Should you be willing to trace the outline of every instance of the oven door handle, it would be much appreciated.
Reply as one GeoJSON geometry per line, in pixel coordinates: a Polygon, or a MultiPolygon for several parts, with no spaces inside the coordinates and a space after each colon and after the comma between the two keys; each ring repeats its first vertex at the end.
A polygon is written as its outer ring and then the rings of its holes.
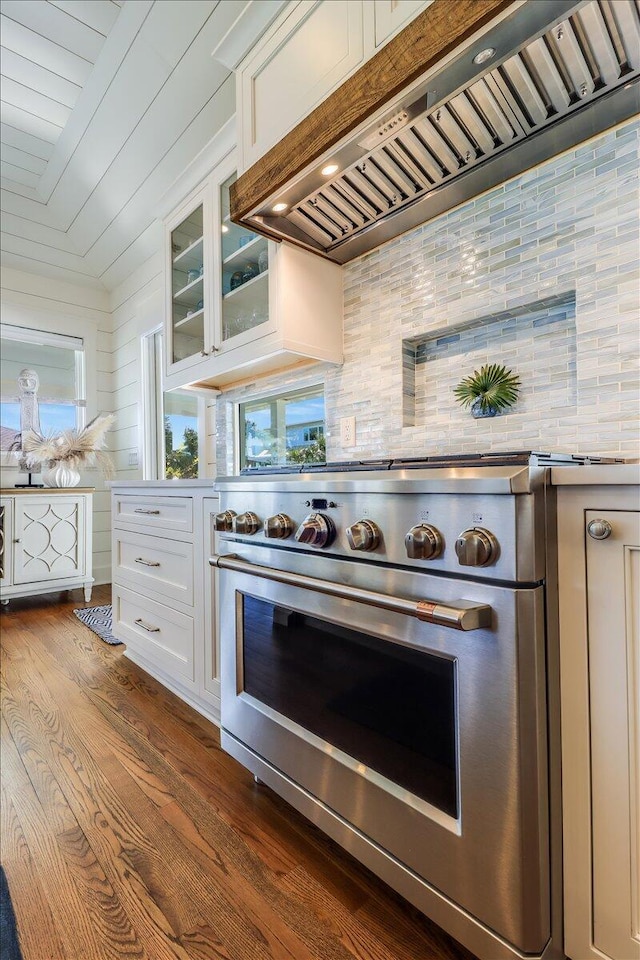
{"type": "Polygon", "coordinates": [[[489,605],[459,599],[446,604],[435,600],[415,600],[387,595],[349,585],[325,581],[317,578],[250,563],[232,555],[211,555],[209,562],[211,566],[247,574],[328,595],[411,616],[426,622],[465,631],[489,627],[491,623],[492,611],[489,605]]]}

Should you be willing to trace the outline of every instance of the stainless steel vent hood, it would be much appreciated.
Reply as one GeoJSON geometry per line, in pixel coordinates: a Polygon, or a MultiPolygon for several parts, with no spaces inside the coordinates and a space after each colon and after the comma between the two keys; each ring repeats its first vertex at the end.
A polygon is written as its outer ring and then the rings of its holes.
{"type": "Polygon", "coordinates": [[[637,0],[526,0],[502,17],[440,68],[436,67],[350,137],[328,148],[318,159],[249,210],[240,210],[232,197],[232,218],[276,239],[286,239],[342,264],[541,162],[638,113],[640,106],[640,9],[637,0]],[[327,163],[337,164],[337,173],[327,177],[319,172],[327,163]],[[287,204],[285,213],[273,213],[275,204],[287,204]]]}

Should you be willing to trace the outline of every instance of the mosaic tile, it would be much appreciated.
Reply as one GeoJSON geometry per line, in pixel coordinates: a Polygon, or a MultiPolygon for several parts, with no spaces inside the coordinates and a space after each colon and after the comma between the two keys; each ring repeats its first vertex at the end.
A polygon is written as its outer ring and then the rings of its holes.
{"type": "Polygon", "coordinates": [[[222,394],[216,405],[218,462],[232,469],[232,412],[238,400],[325,381],[329,459],[456,452],[542,445],[544,449],[625,454],[637,450],[640,397],[637,363],[639,334],[638,265],[640,123],[635,119],[443,215],[343,268],[345,361],[342,367],[323,365],[276,376],[222,394]],[[504,357],[524,372],[521,398],[511,414],[477,422],[455,402],[450,385],[462,376],[461,363],[501,362],[504,357]],[[356,447],[341,449],[339,441],[339,417],[356,415],[356,447]],[[476,329],[482,319],[493,318],[489,333],[476,329]],[[426,343],[445,353],[427,359],[426,343]],[[467,342],[469,353],[448,354],[467,342]],[[373,385],[364,397],[362,383],[373,385]]]}

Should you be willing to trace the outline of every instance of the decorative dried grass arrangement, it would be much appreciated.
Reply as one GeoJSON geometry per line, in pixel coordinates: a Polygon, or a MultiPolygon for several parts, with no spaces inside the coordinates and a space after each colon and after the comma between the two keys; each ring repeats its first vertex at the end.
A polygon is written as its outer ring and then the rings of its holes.
{"type": "Polygon", "coordinates": [[[114,477],[114,469],[111,459],[104,451],[106,433],[115,421],[114,414],[97,416],[80,430],[72,429],[65,430],[58,434],[45,436],[30,432],[26,433],[22,439],[22,448],[26,465],[32,469],[45,462],[50,468],[61,462],[73,470],[78,470],[82,467],[99,467],[106,478],[114,477]]]}

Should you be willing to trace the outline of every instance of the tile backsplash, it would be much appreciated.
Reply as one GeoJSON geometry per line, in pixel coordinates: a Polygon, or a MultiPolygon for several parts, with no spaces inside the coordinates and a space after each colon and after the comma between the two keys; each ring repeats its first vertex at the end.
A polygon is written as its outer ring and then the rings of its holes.
{"type": "Polygon", "coordinates": [[[638,456],[640,302],[638,153],[640,122],[633,120],[542,165],[344,266],[344,364],[282,375],[224,394],[217,403],[218,465],[233,470],[229,402],[325,379],[328,460],[523,448],[638,456]],[[485,362],[506,363],[522,380],[520,398],[510,412],[494,418],[477,420],[455,402],[451,386],[485,362]],[[339,418],[356,417],[356,445],[345,450],[340,447],[339,418]]]}

